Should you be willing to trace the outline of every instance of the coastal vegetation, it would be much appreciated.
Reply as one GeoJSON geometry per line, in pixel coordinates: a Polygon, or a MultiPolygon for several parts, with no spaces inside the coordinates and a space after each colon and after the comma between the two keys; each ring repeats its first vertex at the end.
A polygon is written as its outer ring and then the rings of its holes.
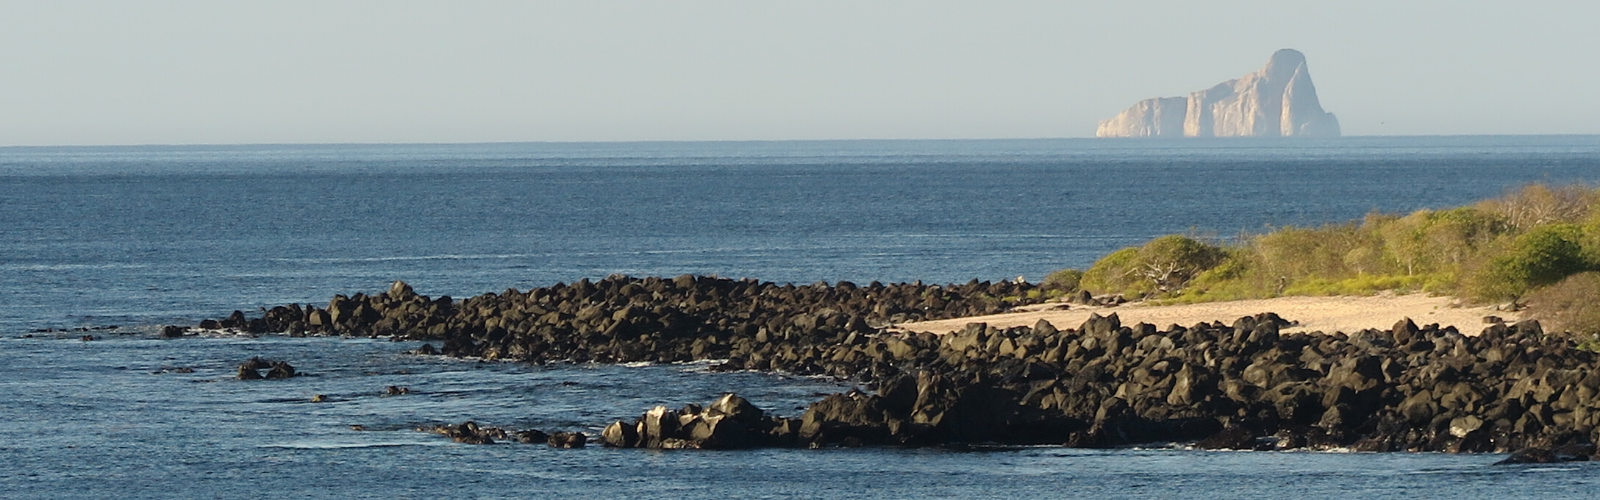
{"type": "MultiPolygon", "coordinates": [[[[460,299],[422,296],[402,281],[377,294],[335,295],[326,307],[292,304],[200,322],[198,330],[353,336],[428,341],[410,354],[535,363],[705,363],[705,370],[775,372],[849,380],[868,388],[823,396],[797,416],[770,414],[730,394],[707,406],[658,407],[605,425],[597,442],[614,448],[703,449],[786,447],[1041,445],[1100,448],[1152,443],[1191,442],[1200,449],[1511,452],[1504,464],[1596,459],[1600,406],[1591,396],[1600,390],[1600,350],[1593,341],[1546,334],[1544,321],[1577,331],[1600,330],[1600,315],[1592,304],[1600,285],[1600,189],[1535,185],[1470,206],[1404,215],[1371,215],[1358,222],[1310,228],[1285,228],[1226,242],[1175,234],[1109,254],[1086,270],[1059,270],[1038,286],[1019,280],[958,284],[822,282],[798,285],[693,275],[635,278],[624,275],[460,299]],[[1285,295],[1346,294],[1385,290],[1447,292],[1474,301],[1537,305],[1541,321],[1490,321],[1480,332],[1468,325],[1398,321],[1388,328],[1281,333],[1293,323],[1272,312],[1165,327],[1092,313],[1078,325],[995,326],[978,322],[942,332],[906,330],[905,323],[996,314],[1065,294],[1103,304],[1089,289],[1167,301],[1205,301],[1285,295]]],[[[469,422],[430,428],[461,443],[487,444],[501,438],[564,447],[584,447],[592,436],[579,432],[510,431],[469,422]]],[[[293,378],[294,368],[253,358],[238,371],[240,380],[293,378]]],[[[162,337],[187,337],[190,327],[164,327],[162,337]]]]}
{"type": "Polygon", "coordinates": [[[1407,215],[1372,213],[1358,221],[1311,227],[1284,227],[1223,242],[1174,234],[1110,253],[1085,270],[1062,270],[1051,274],[1043,283],[1055,295],[1086,291],[1174,303],[1187,303],[1307,295],[1311,296],[1424,292],[1457,296],[1474,303],[1499,303],[1530,308],[1530,314],[1550,322],[1554,328],[1592,335],[1600,332],[1600,307],[1594,304],[1600,281],[1600,189],[1579,185],[1556,186],[1534,183],[1497,198],[1455,208],[1417,211],[1407,215]]]}

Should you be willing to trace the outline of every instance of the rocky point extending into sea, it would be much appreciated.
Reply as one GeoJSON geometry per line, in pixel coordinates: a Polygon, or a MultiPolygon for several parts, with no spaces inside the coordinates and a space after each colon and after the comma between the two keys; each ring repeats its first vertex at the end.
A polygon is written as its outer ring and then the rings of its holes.
{"type": "MultiPolygon", "coordinates": [[[[1464,334],[1453,327],[1403,321],[1386,330],[1279,334],[1288,322],[1272,313],[1186,326],[1123,325],[1114,313],[1066,329],[1042,321],[1031,327],[996,328],[975,322],[956,332],[896,332],[895,323],[988,314],[1042,301],[1043,291],[1031,283],[974,281],[964,285],[818,283],[804,286],[684,275],[673,279],[614,277],[455,300],[418,295],[405,282],[373,295],[336,296],[327,306],[278,306],[253,319],[238,311],[227,319],[202,321],[201,328],[298,335],[358,335],[429,341],[417,354],[542,363],[720,360],[712,370],[756,370],[839,377],[871,388],[826,396],[795,417],[771,415],[733,394],[704,406],[648,409],[641,417],[613,422],[597,438],[606,446],[656,448],[824,447],[873,445],[1054,444],[1077,447],[1110,447],[1149,443],[1192,443],[1204,449],[1512,452],[1512,461],[1588,460],[1600,425],[1600,376],[1594,352],[1579,349],[1563,336],[1546,335],[1535,321],[1492,324],[1478,334],[1464,334]]],[[[462,442],[482,442],[476,425],[438,429],[462,442]]],[[[585,440],[565,433],[549,442],[581,446],[585,440]]],[[[166,336],[183,336],[189,328],[167,327],[166,336]]]]}

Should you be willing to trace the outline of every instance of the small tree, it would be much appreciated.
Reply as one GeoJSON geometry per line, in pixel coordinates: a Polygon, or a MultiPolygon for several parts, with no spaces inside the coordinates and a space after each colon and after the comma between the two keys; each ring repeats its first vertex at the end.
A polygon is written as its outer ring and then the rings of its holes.
{"type": "Polygon", "coordinates": [[[1500,215],[1515,228],[1525,231],[1543,224],[1576,222],[1587,216],[1600,193],[1583,185],[1573,185],[1553,187],[1543,184],[1531,184],[1500,198],[1479,203],[1482,208],[1500,215]]]}

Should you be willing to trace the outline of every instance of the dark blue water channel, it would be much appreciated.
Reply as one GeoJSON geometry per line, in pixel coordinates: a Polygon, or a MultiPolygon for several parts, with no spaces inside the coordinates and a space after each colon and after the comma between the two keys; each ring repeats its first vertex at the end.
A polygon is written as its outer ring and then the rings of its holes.
{"type": "Polygon", "coordinates": [[[1096,141],[1092,140],[0,148],[0,420],[0,497],[389,497],[673,496],[739,493],[754,497],[1254,497],[1437,496],[1495,498],[1516,495],[1577,496],[1593,487],[1594,466],[1489,468],[1495,457],[1426,454],[1216,453],[1167,448],[1100,451],[1035,448],[974,452],[886,449],[671,453],[593,449],[566,451],[516,444],[467,447],[411,428],[466,419],[511,427],[586,430],[661,403],[705,402],[731,389],[782,415],[848,383],[765,374],[711,374],[701,366],[533,366],[439,360],[401,354],[410,344],[347,339],[223,338],[156,340],[149,333],[157,326],[291,302],[325,303],[332,294],[383,290],[392,279],[407,280],[423,294],[463,296],[610,275],[713,274],[784,282],[1037,279],[1053,269],[1085,266],[1109,250],[1175,231],[1222,238],[1276,226],[1348,221],[1372,212],[1461,205],[1529,183],[1600,182],[1600,136],[1351,138],[1317,141],[1096,141]],[[290,360],[313,377],[253,384],[229,379],[233,365],[255,354],[290,360]],[[33,329],[123,325],[93,342],[33,329]],[[386,385],[412,386],[412,395],[380,397],[386,385]],[[310,404],[312,394],[327,394],[331,403],[310,404]]]}

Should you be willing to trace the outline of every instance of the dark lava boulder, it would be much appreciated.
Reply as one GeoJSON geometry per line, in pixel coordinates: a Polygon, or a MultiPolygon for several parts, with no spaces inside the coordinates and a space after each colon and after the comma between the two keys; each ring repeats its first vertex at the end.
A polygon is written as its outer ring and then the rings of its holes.
{"type": "Polygon", "coordinates": [[[621,421],[617,421],[607,426],[601,433],[601,439],[604,446],[618,448],[630,448],[637,447],[640,443],[637,425],[625,423],[621,421]]]}
{"type": "Polygon", "coordinates": [[[585,448],[587,441],[587,435],[580,432],[553,432],[548,435],[547,439],[547,443],[550,447],[561,448],[585,448]]]}
{"type": "Polygon", "coordinates": [[[549,436],[545,433],[536,429],[529,429],[514,433],[516,440],[520,443],[526,444],[547,443],[549,436]]]}
{"type": "Polygon", "coordinates": [[[467,421],[460,424],[436,426],[428,429],[419,429],[448,436],[455,442],[466,444],[494,444],[496,438],[503,439],[507,436],[503,429],[487,427],[481,427],[473,421],[467,421]]]}
{"type": "Polygon", "coordinates": [[[1252,430],[1239,426],[1230,426],[1215,434],[1199,441],[1195,444],[1196,448],[1206,450],[1257,450],[1259,446],[1256,434],[1252,430]]]}
{"type": "Polygon", "coordinates": [[[285,379],[292,378],[298,375],[293,366],[284,361],[276,361],[271,363],[270,368],[265,376],[266,379],[285,379]]]}
{"type": "Polygon", "coordinates": [[[284,379],[292,378],[300,375],[291,364],[285,361],[273,360],[268,360],[258,357],[254,357],[238,365],[237,378],[241,380],[284,379]]]}
{"type": "Polygon", "coordinates": [[[631,424],[619,420],[609,425],[602,431],[600,438],[605,446],[616,448],[692,449],[735,449],[774,445],[780,441],[782,423],[765,417],[764,412],[737,395],[727,394],[704,408],[693,404],[686,405],[682,410],[672,410],[664,406],[658,406],[648,411],[631,424]]]}
{"type": "Polygon", "coordinates": [[[1496,465],[1521,464],[1533,464],[1556,463],[1560,461],[1556,455],[1550,450],[1546,448],[1530,447],[1517,450],[1508,457],[1494,464],[1496,465]]]}
{"type": "Polygon", "coordinates": [[[811,405],[801,417],[802,423],[798,436],[800,440],[813,443],[837,443],[849,438],[868,443],[883,443],[889,435],[888,424],[878,396],[865,394],[858,391],[852,391],[847,393],[830,395],[811,405]]]}

